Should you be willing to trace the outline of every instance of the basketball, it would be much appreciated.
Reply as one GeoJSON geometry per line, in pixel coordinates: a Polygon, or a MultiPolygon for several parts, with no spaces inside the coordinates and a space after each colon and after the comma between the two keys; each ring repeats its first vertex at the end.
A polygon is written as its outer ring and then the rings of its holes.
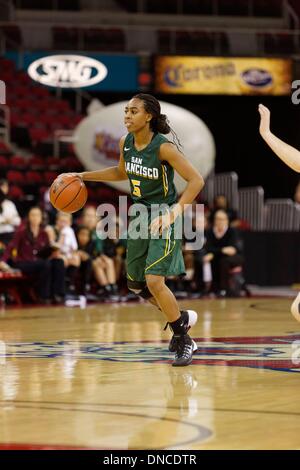
{"type": "Polygon", "coordinates": [[[85,204],[87,200],[88,193],[86,187],[84,183],[79,176],[73,175],[62,175],[55,179],[50,188],[50,201],[53,206],[58,210],[64,212],[73,213],[81,209],[85,204]]]}

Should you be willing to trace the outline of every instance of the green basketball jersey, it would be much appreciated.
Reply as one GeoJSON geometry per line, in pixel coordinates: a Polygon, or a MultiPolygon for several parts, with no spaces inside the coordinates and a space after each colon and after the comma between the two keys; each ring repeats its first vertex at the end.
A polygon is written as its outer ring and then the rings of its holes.
{"type": "Polygon", "coordinates": [[[160,204],[164,203],[170,205],[174,204],[177,199],[177,194],[174,182],[174,170],[168,163],[160,161],[159,156],[160,145],[168,141],[166,137],[159,133],[155,134],[147,147],[140,151],[136,150],[134,146],[134,136],[130,132],[125,139],[123,151],[126,172],[130,181],[131,191],[131,197],[135,203],[141,203],[147,206],[154,204],[160,204]]]}

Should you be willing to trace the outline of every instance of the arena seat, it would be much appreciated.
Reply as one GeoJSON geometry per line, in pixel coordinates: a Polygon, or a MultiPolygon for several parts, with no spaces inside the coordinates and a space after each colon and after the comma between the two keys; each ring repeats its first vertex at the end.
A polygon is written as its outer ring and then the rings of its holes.
{"type": "Polygon", "coordinates": [[[23,184],[24,180],[24,176],[22,172],[13,170],[9,170],[6,175],[7,179],[10,184],[17,184],[15,183],[23,184]]]}

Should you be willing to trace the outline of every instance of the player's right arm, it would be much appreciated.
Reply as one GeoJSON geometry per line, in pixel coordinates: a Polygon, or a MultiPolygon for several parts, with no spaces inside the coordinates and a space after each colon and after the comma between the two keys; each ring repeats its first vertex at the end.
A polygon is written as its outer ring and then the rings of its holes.
{"type": "Polygon", "coordinates": [[[101,170],[97,171],[90,171],[79,173],[75,173],[81,177],[83,181],[97,181],[101,182],[110,181],[118,181],[125,180],[128,178],[125,170],[125,166],[123,152],[123,148],[125,139],[124,135],[120,140],[119,145],[120,153],[120,157],[118,166],[111,167],[101,170]]]}
{"type": "Polygon", "coordinates": [[[286,164],[296,172],[300,172],[300,153],[298,150],[286,143],[281,140],[272,133],[270,129],[270,112],[268,108],[260,104],[259,109],[260,117],[261,117],[259,130],[262,137],[265,141],[279,158],[286,164]]]}

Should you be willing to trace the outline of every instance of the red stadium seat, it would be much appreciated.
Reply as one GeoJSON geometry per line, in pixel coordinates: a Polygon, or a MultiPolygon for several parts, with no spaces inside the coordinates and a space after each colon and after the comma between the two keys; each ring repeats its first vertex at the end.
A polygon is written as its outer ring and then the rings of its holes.
{"type": "Polygon", "coordinates": [[[11,89],[13,90],[14,96],[16,96],[22,99],[25,98],[29,99],[28,98],[28,94],[29,90],[27,86],[23,85],[18,85],[11,89]]]}
{"type": "Polygon", "coordinates": [[[53,157],[48,157],[47,160],[47,168],[52,171],[56,170],[60,170],[61,168],[61,159],[53,157]]]}
{"type": "Polygon", "coordinates": [[[62,114],[56,118],[63,129],[64,128],[72,128],[73,126],[73,116],[71,116],[67,114],[62,114]]]}
{"type": "Polygon", "coordinates": [[[6,171],[9,165],[8,158],[2,155],[0,155],[0,168],[2,171],[6,171]]]}
{"type": "Polygon", "coordinates": [[[21,184],[24,183],[24,176],[22,172],[13,170],[9,170],[6,175],[8,182],[12,184],[17,184],[17,183],[21,184]]]}
{"type": "Polygon", "coordinates": [[[0,65],[1,69],[10,70],[12,72],[16,71],[15,70],[15,64],[12,60],[1,57],[0,60],[0,65]]]}
{"type": "Polygon", "coordinates": [[[7,155],[9,153],[11,153],[11,150],[9,146],[5,141],[1,140],[0,141],[0,154],[7,155]]]}
{"type": "Polygon", "coordinates": [[[28,166],[32,169],[30,170],[43,170],[48,167],[45,161],[41,158],[37,156],[34,156],[30,158],[28,166]]]}
{"type": "Polygon", "coordinates": [[[50,129],[52,128],[53,124],[57,123],[56,122],[56,117],[54,115],[48,114],[42,114],[39,119],[40,122],[50,129]]]}
{"type": "Polygon", "coordinates": [[[8,70],[0,70],[0,79],[4,81],[6,83],[11,83],[12,79],[13,79],[13,73],[15,73],[8,70]]]}
{"type": "Polygon", "coordinates": [[[17,73],[16,77],[16,81],[21,85],[21,84],[26,85],[29,87],[31,85],[32,81],[32,80],[29,76],[27,72],[23,71],[21,71],[17,73]]]}
{"type": "Polygon", "coordinates": [[[50,92],[49,92],[48,88],[47,88],[40,86],[35,86],[31,88],[31,92],[35,97],[42,98],[48,97],[50,96],[50,92]]]}
{"type": "Polygon", "coordinates": [[[58,172],[50,171],[46,171],[44,174],[44,184],[49,185],[49,187],[56,178],[57,178],[58,174],[58,172]]]}
{"type": "Polygon", "coordinates": [[[25,175],[25,178],[26,184],[35,184],[39,185],[43,183],[43,179],[42,174],[36,171],[27,171],[25,175]]]}
{"type": "Polygon", "coordinates": [[[31,104],[31,100],[27,97],[25,98],[20,98],[15,101],[15,106],[20,109],[24,109],[22,110],[26,111],[30,108],[31,104]]]}
{"type": "Polygon", "coordinates": [[[24,193],[23,189],[19,186],[13,185],[11,185],[9,189],[9,197],[14,200],[19,200],[23,198],[24,197],[24,193]]]}
{"type": "Polygon", "coordinates": [[[29,132],[31,140],[34,145],[39,142],[46,140],[50,138],[50,132],[44,128],[31,128],[29,132]]]}
{"type": "Polygon", "coordinates": [[[17,126],[22,122],[21,119],[20,114],[16,112],[12,111],[11,110],[10,119],[10,123],[12,127],[16,127],[17,126]]]}
{"type": "Polygon", "coordinates": [[[47,98],[45,97],[42,99],[37,100],[35,107],[40,111],[38,112],[44,112],[50,108],[55,108],[54,100],[49,97],[47,98]]]}
{"type": "Polygon", "coordinates": [[[34,125],[37,119],[33,114],[27,113],[21,113],[17,115],[17,122],[19,125],[23,124],[29,127],[30,126],[34,125]]]}
{"type": "Polygon", "coordinates": [[[66,157],[61,160],[61,164],[63,169],[68,172],[71,171],[81,171],[82,169],[82,165],[80,161],[75,157],[66,157]]]}
{"type": "Polygon", "coordinates": [[[70,106],[68,101],[64,100],[60,100],[56,99],[54,103],[53,103],[56,109],[60,111],[68,111],[70,110],[70,106]]]}
{"type": "Polygon", "coordinates": [[[22,156],[15,155],[11,157],[10,161],[10,165],[11,169],[22,170],[24,170],[28,165],[28,160],[27,160],[22,156]]]}

